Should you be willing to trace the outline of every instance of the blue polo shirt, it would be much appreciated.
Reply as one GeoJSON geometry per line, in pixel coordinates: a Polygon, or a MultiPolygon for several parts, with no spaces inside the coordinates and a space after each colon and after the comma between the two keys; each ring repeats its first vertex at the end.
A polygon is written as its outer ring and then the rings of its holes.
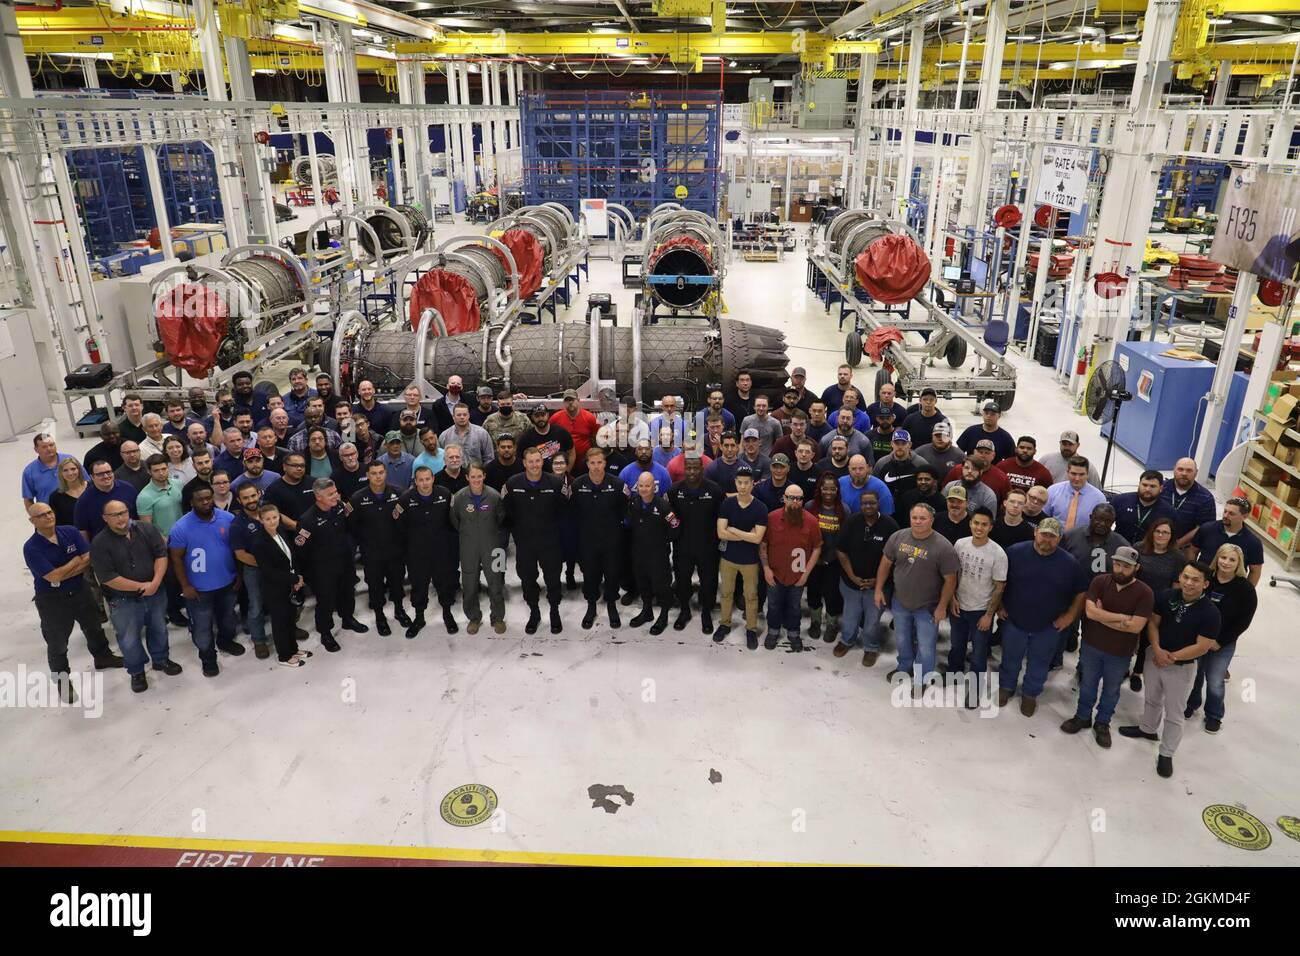
{"type": "Polygon", "coordinates": [[[182,516],[173,526],[168,536],[168,549],[183,550],[186,572],[193,587],[199,591],[214,591],[232,584],[235,580],[236,564],[230,542],[231,531],[236,519],[232,513],[217,509],[209,521],[204,521],[193,511],[182,516]]]}
{"type": "Polygon", "coordinates": [[[75,527],[63,525],[55,528],[56,542],[51,542],[38,533],[34,533],[23,546],[24,559],[34,578],[35,594],[40,594],[53,591],[72,592],[79,590],[83,584],[83,575],[78,575],[56,584],[47,583],[43,576],[67,563],[75,557],[89,551],[89,545],[75,527]]]}
{"type": "Polygon", "coordinates": [[[1066,611],[1078,594],[1087,592],[1090,583],[1084,569],[1070,554],[1060,547],[1050,555],[1041,555],[1031,541],[1014,545],[1006,551],[1008,564],[1003,603],[1012,624],[1024,631],[1035,632],[1050,628],[1054,619],[1066,611]]]}
{"type": "Polygon", "coordinates": [[[253,541],[260,535],[265,533],[259,519],[247,517],[242,511],[233,514],[235,520],[230,530],[229,543],[232,551],[239,550],[251,551],[253,541]]]}
{"type": "Polygon", "coordinates": [[[892,494],[885,483],[874,475],[869,476],[865,485],[861,488],[855,488],[852,483],[851,476],[845,475],[839,479],[839,484],[841,499],[846,515],[858,514],[861,509],[860,501],[862,493],[868,490],[875,491],[879,497],[881,514],[893,515],[895,508],[892,494]]]}
{"type": "Polygon", "coordinates": [[[1247,567],[1262,565],[1264,561],[1263,547],[1261,541],[1249,528],[1245,527],[1235,534],[1229,534],[1221,520],[1211,520],[1200,525],[1191,543],[1199,548],[1198,560],[1212,567],[1218,550],[1223,544],[1234,544],[1243,551],[1247,567]]]}
{"type": "Polygon", "coordinates": [[[37,457],[22,470],[21,493],[23,498],[47,503],[53,492],[58,490],[58,469],[61,463],[71,456],[65,453],[58,453],[56,463],[52,466],[46,467],[37,457]]]}
{"type": "Polygon", "coordinates": [[[102,516],[102,510],[109,500],[121,501],[128,507],[131,518],[138,518],[136,503],[138,493],[133,486],[119,479],[108,493],[101,492],[92,482],[77,501],[74,511],[74,525],[92,540],[106,526],[102,516]]]}
{"type": "Polygon", "coordinates": [[[1216,519],[1216,506],[1214,495],[1198,482],[1194,481],[1188,492],[1180,494],[1172,478],[1165,481],[1161,495],[1170,505],[1174,513],[1176,535],[1180,538],[1205,523],[1216,519]]]}
{"type": "Polygon", "coordinates": [[[643,471],[649,471],[654,479],[655,483],[654,495],[664,494],[672,485],[672,481],[665,467],[652,461],[650,468],[646,469],[641,467],[639,463],[634,461],[623,469],[618,476],[626,485],[629,496],[634,496],[636,483],[643,471]]]}

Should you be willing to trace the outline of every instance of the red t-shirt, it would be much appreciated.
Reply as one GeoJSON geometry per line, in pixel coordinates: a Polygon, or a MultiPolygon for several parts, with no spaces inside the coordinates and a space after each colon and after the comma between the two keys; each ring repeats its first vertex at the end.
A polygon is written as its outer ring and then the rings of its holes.
{"type": "Polygon", "coordinates": [[[821,545],[822,539],[818,518],[806,510],[800,511],[801,523],[795,527],[787,524],[782,509],[778,508],[769,514],[764,540],[767,548],[768,562],[777,581],[786,585],[795,585],[804,572],[812,567],[812,552],[821,545]],[[796,555],[800,556],[796,563],[796,555]]]}
{"type": "MultiPolygon", "coordinates": [[[[684,469],[685,455],[679,454],[670,459],[666,467],[670,478],[673,483],[683,480],[684,476],[684,469]]],[[[702,468],[707,469],[713,460],[709,456],[701,455],[702,468]]]]}
{"type": "Polygon", "coordinates": [[[561,408],[550,416],[550,423],[563,428],[570,433],[573,440],[575,453],[575,462],[580,464],[585,461],[586,451],[594,444],[599,428],[599,424],[593,413],[580,407],[577,417],[570,417],[567,411],[561,408]]]}
{"type": "Polygon", "coordinates": [[[1038,485],[1049,487],[1054,483],[1050,471],[1038,461],[1034,460],[1028,465],[1022,465],[1016,457],[1012,456],[996,464],[995,468],[1002,472],[1006,475],[1010,488],[1027,492],[1031,487],[1038,485]]]}
{"type": "MultiPolygon", "coordinates": [[[[984,472],[980,481],[992,490],[1000,505],[1011,487],[1008,476],[995,465],[984,472]]],[[[962,465],[958,464],[951,469],[944,481],[942,487],[946,487],[948,483],[962,479],[962,465]]]]}

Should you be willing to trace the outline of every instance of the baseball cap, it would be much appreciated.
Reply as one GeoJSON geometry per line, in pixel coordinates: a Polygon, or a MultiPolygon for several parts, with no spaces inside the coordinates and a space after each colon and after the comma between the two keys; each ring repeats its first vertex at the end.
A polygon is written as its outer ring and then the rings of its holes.
{"type": "Polygon", "coordinates": [[[393,430],[386,433],[385,438],[385,443],[400,442],[404,439],[400,431],[393,430]]]}
{"type": "Polygon", "coordinates": [[[932,435],[939,435],[947,437],[951,437],[952,431],[950,424],[945,421],[937,423],[932,427],[932,435]]]}
{"type": "Polygon", "coordinates": [[[260,459],[264,456],[258,448],[247,448],[243,454],[243,460],[247,461],[255,458],[260,459]]]}
{"type": "Polygon", "coordinates": [[[744,431],[742,437],[744,439],[748,439],[752,438],[756,439],[760,437],[759,431],[754,428],[749,428],[744,431]]]}
{"type": "Polygon", "coordinates": [[[486,396],[490,397],[494,394],[492,389],[490,386],[482,385],[476,389],[476,396],[486,396]]]}
{"type": "Polygon", "coordinates": [[[1037,531],[1059,537],[1061,536],[1062,530],[1060,522],[1054,518],[1049,517],[1041,520],[1037,526],[1037,531]]]}
{"type": "Polygon", "coordinates": [[[931,387],[927,387],[922,389],[920,393],[920,397],[930,396],[937,397],[937,393],[935,389],[931,387]]]}
{"type": "Polygon", "coordinates": [[[807,374],[805,368],[801,367],[795,367],[790,374],[791,377],[798,376],[802,376],[806,378],[807,374]]]}
{"type": "Polygon", "coordinates": [[[892,441],[898,443],[907,442],[911,441],[910,433],[906,430],[901,428],[894,431],[892,437],[892,441]]]}
{"type": "Polygon", "coordinates": [[[741,476],[753,478],[753,471],[748,465],[740,465],[736,470],[733,477],[741,477],[741,476]]]}
{"type": "Polygon", "coordinates": [[[575,389],[569,388],[571,389],[565,389],[562,394],[562,398],[567,399],[573,398],[574,399],[578,398],[578,395],[575,389]]]}
{"type": "Polygon", "coordinates": [[[533,415],[540,411],[544,413],[549,414],[547,407],[544,403],[538,402],[531,407],[528,414],[533,415]]]}
{"type": "Polygon", "coordinates": [[[967,492],[964,486],[959,483],[955,483],[946,491],[945,498],[950,499],[967,500],[967,492]]]}
{"type": "Polygon", "coordinates": [[[992,399],[986,399],[981,407],[981,412],[1000,412],[1000,407],[996,401],[992,399]]]}
{"type": "Polygon", "coordinates": [[[873,417],[877,420],[892,419],[895,417],[895,411],[891,408],[887,409],[882,407],[878,407],[873,417]]]}
{"type": "Polygon", "coordinates": [[[1116,549],[1112,559],[1114,561],[1121,561],[1128,564],[1136,565],[1140,564],[1139,555],[1136,549],[1130,546],[1121,546],[1116,549]]]}
{"type": "Polygon", "coordinates": [[[982,439],[977,441],[974,447],[978,450],[986,450],[995,451],[996,447],[992,441],[988,439],[982,439]]]}
{"type": "Polygon", "coordinates": [[[778,453],[771,458],[770,466],[775,466],[790,467],[790,461],[787,455],[783,453],[778,453]]]}
{"type": "Polygon", "coordinates": [[[1065,430],[1060,435],[1059,440],[1069,442],[1076,445],[1080,443],[1079,435],[1076,431],[1070,430],[1065,430]]]}

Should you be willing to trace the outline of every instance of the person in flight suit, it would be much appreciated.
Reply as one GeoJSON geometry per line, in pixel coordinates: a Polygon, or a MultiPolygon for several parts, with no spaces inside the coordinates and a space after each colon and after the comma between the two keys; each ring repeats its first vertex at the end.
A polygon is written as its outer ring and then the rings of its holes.
{"type": "Polygon", "coordinates": [[[562,562],[559,528],[562,505],[562,478],[543,470],[543,454],[533,446],[524,453],[524,473],[507,479],[504,498],[505,511],[516,545],[516,567],[530,615],[525,627],[526,634],[535,634],[540,622],[538,575],[539,567],[545,582],[550,611],[550,630],[554,635],[562,632],[562,622],[559,607],[562,596],[560,569],[562,562]]]}
{"type": "Polygon", "coordinates": [[[486,472],[481,463],[471,463],[467,471],[468,486],[452,496],[451,522],[459,537],[463,607],[467,620],[467,634],[476,634],[481,624],[481,610],[479,602],[479,588],[480,572],[486,578],[489,594],[491,622],[495,633],[505,633],[504,576],[505,551],[500,542],[500,532],[504,517],[504,505],[500,494],[486,483],[486,472]]]}
{"type": "Polygon", "coordinates": [[[386,595],[395,605],[394,617],[402,627],[410,627],[412,623],[403,606],[404,552],[398,509],[402,491],[387,482],[387,472],[382,462],[372,462],[367,468],[367,484],[359,488],[352,496],[348,524],[351,533],[360,546],[370,608],[374,611],[377,630],[382,637],[392,633],[384,612],[386,595]]]}
{"type": "Polygon", "coordinates": [[[331,479],[319,478],[312,485],[315,501],[300,516],[294,541],[303,559],[304,576],[316,597],[315,621],[322,645],[327,651],[336,652],[342,648],[332,634],[333,618],[337,610],[343,628],[358,633],[367,633],[369,628],[355,619],[355,588],[357,581],[353,564],[352,544],[348,531],[347,507],[342,503],[336,486],[331,479]]]}
{"type": "Polygon", "coordinates": [[[702,630],[709,635],[713,632],[712,612],[717,591],[719,551],[717,533],[717,521],[719,509],[726,496],[718,484],[705,478],[701,458],[688,456],[684,463],[684,478],[669,489],[667,497],[682,526],[673,547],[679,613],[673,625],[675,630],[684,630],[689,621],[692,574],[698,575],[702,630]]]}
{"type": "Polygon", "coordinates": [[[632,531],[636,580],[642,603],[642,611],[629,622],[631,627],[640,627],[652,620],[653,614],[652,605],[655,600],[659,605],[659,615],[649,630],[652,635],[661,635],[668,625],[668,614],[672,601],[670,558],[670,543],[677,538],[680,523],[667,499],[656,494],[654,476],[643,471],[636,484],[636,493],[627,505],[627,522],[632,531]]]}
{"type": "Polygon", "coordinates": [[[572,517],[579,530],[579,559],[582,570],[584,596],[587,601],[587,610],[581,625],[585,630],[593,625],[597,612],[597,603],[603,591],[611,629],[622,626],[617,605],[622,554],[623,521],[628,500],[625,486],[621,479],[607,471],[607,454],[604,448],[594,444],[585,452],[586,473],[573,484],[572,517]]]}
{"type": "Polygon", "coordinates": [[[434,586],[442,611],[444,625],[449,634],[458,633],[458,625],[452,612],[457,580],[458,548],[457,536],[451,521],[452,491],[437,483],[431,468],[421,465],[416,468],[413,486],[402,496],[397,509],[405,541],[405,561],[410,578],[411,602],[416,615],[406,630],[406,638],[414,638],[425,625],[424,611],[427,606],[430,582],[434,586]]]}

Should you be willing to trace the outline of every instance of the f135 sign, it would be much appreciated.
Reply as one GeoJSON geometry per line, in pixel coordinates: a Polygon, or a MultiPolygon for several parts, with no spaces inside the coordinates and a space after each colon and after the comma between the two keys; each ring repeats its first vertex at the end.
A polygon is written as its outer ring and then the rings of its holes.
{"type": "Polygon", "coordinates": [[[1213,242],[1209,252],[1211,259],[1240,270],[1254,273],[1260,279],[1300,286],[1300,176],[1271,173],[1252,173],[1248,170],[1234,170],[1226,189],[1213,242]]]}
{"type": "Polygon", "coordinates": [[[1044,146],[1042,167],[1039,172],[1038,184],[1035,195],[1035,202],[1078,213],[1083,209],[1090,170],[1092,165],[1094,150],[1052,145],[1044,146]]]}

